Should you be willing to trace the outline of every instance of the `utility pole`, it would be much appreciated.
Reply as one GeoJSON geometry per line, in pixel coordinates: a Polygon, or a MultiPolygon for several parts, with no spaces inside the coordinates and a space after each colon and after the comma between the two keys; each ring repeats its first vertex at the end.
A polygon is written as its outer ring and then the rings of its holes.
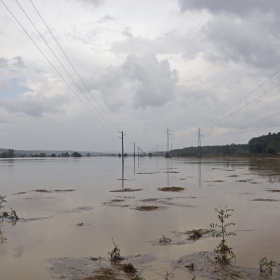
{"type": "Polygon", "coordinates": [[[202,137],[201,133],[201,129],[199,127],[198,132],[198,157],[201,157],[202,152],[201,147],[201,135],[202,137]]]}
{"type": "Polygon", "coordinates": [[[170,134],[171,130],[170,131],[167,127],[167,133],[166,131],[167,137],[167,147],[166,151],[169,152],[169,136],[173,134],[170,134]]]}
{"type": "Polygon", "coordinates": [[[139,157],[139,145],[138,147],[138,159],[139,157]]]}
{"type": "Polygon", "coordinates": [[[120,137],[122,140],[122,159],[124,156],[124,148],[123,137],[125,134],[124,135],[122,130],[121,132],[118,133],[121,133],[121,137],[120,137]]]}
{"type": "Polygon", "coordinates": [[[134,143],[134,160],[135,158],[135,141],[134,143]]]}

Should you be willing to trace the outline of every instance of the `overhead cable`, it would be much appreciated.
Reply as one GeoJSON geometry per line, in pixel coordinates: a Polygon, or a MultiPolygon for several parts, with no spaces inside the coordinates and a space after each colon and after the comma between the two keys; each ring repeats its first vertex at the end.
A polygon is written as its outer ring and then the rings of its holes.
{"type": "MultiPolygon", "coordinates": [[[[101,117],[102,117],[104,121],[108,123],[108,125],[112,126],[112,124],[111,124],[105,119],[103,115],[98,112],[98,111],[87,96],[84,93],[77,83],[75,81],[73,78],[62,63],[57,56],[53,51],[52,49],[46,41],[40,32],[30,18],[22,7],[18,2],[17,0],[16,1],[19,6],[30,22],[36,30],[37,32],[45,43],[49,49],[55,57],[60,64],[71,79],[73,82],[77,87],[80,91],[85,97],[87,100],[101,117]]],[[[113,127],[111,127],[115,129],[117,128],[113,127]]]]}
{"type": "Polygon", "coordinates": [[[6,8],[17,22],[28,36],[30,39],[35,45],[41,53],[53,68],[65,83],[69,88],[83,104],[94,117],[109,131],[114,134],[114,132],[107,127],[90,109],[77,94],[72,88],[66,81],[60,73],[50,61],[47,57],[39,47],[26,30],[21,24],[11,11],[6,5],[3,1],[4,0],[1,0],[1,1],[6,8]]]}
{"type": "Polygon", "coordinates": [[[66,58],[84,85],[87,90],[95,101],[99,107],[103,112],[109,120],[115,127],[117,130],[121,130],[112,120],[108,115],[103,109],[102,107],[91,92],[87,85],[85,84],[84,80],[83,80],[78,72],[66,54],[57,40],[44,20],[32,1],[33,0],[30,0],[30,1],[37,13],[41,19],[52,36],[55,41],[66,58]]]}

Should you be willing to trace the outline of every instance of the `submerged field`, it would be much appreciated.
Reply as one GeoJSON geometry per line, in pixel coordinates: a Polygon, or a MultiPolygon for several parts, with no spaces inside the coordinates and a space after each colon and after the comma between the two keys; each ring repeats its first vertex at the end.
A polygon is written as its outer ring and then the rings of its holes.
{"type": "MultiPolygon", "coordinates": [[[[215,208],[228,206],[234,210],[230,219],[236,225],[229,228],[238,234],[227,239],[236,256],[235,266],[258,268],[260,259],[265,256],[280,263],[279,221],[280,193],[280,161],[276,159],[238,159],[212,158],[202,159],[199,163],[196,158],[135,158],[125,158],[123,173],[121,159],[112,157],[74,158],[32,158],[0,160],[0,195],[5,196],[7,201],[4,210],[15,209],[20,219],[15,223],[4,221],[0,224],[1,231],[0,254],[1,269],[0,278],[8,280],[17,279],[62,279],[82,279],[85,273],[92,274],[99,269],[108,265],[107,253],[113,249],[112,237],[119,247],[123,256],[129,256],[137,265],[142,277],[155,280],[164,278],[166,271],[174,274],[174,279],[192,279],[192,270],[176,268],[176,261],[185,256],[205,251],[212,252],[219,242],[209,231],[209,224],[218,222],[215,208]],[[194,229],[201,229],[202,238],[191,239],[188,232],[194,229]],[[163,235],[172,241],[164,243],[158,241],[163,235]],[[61,271],[60,267],[67,270],[61,271]]],[[[209,279],[199,275],[196,279],[209,279]]]]}

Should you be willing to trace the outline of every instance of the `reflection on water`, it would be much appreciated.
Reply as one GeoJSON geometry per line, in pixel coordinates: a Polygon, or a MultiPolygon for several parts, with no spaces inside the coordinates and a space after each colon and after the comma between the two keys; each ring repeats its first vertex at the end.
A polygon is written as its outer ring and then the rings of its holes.
{"type": "Polygon", "coordinates": [[[201,157],[198,157],[198,178],[199,186],[201,186],[201,157]]]}
{"type": "MultiPolygon", "coordinates": [[[[155,272],[162,274],[171,270],[169,262],[184,255],[200,251],[212,251],[217,245],[217,240],[209,238],[183,246],[152,246],[150,241],[159,239],[162,235],[169,236],[172,231],[184,231],[200,228],[207,228],[211,222],[216,222],[215,208],[226,205],[235,210],[230,220],[236,224],[232,230],[237,232],[237,236],[229,237],[228,241],[236,256],[238,265],[258,267],[259,259],[264,256],[280,262],[279,223],[280,192],[271,192],[267,190],[280,190],[280,160],[264,160],[212,158],[186,158],[142,157],[126,157],[120,161],[119,157],[84,157],[76,161],[64,158],[48,158],[40,160],[27,159],[0,160],[0,195],[7,196],[7,209],[14,208],[19,216],[26,219],[18,221],[15,228],[5,221],[0,224],[0,253],[1,265],[0,278],[5,280],[22,279],[50,279],[46,261],[54,257],[105,256],[112,248],[112,237],[119,244],[123,255],[151,254],[158,259],[151,264],[154,272],[145,272],[143,276],[147,279],[159,280],[155,272]],[[132,209],[144,203],[140,200],[156,198],[171,202],[161,211],[140,212],[132,209]],[[157,189],[167,185],[185,188],[182,192],[176,193],[161,192],[157,189]],[[142,189],[142,191],[130,193],[113,193],[109,191],[120,189],[120,172],[122,184],[121,188],[142,189]],[[109,201],[122,198],[124,207],[104,206],[103,202],[109,201]],[[75,189],[71,192],[55,192],[53,191],[75,189]],[[50,191],[43,193],[33,191],[39,189],[50,191]],[[194,207],[181,207],[188,204],[194,207]],[[77,227],[82,222],[83,226],[77,227]]],[[[175,271],[174,279],[188,279],[188,275],[175,271]]]]}

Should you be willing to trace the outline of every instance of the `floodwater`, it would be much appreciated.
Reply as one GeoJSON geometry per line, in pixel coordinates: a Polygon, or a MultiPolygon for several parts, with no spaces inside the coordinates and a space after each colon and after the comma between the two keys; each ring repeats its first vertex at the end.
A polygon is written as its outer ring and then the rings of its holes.
{"type": "Polygon", "coordinates": [[[280,262],[279,222],[280,192],[268,190],[280,190],[280,159],[252,160],[248,159],[204,158],[199,161],[195,158],[177,158],[167,159],[160,157],[125,158],[122,171],[122,159],[115,157],[85,157],[76,159],[70,158],[44,158],[0,159],[0,195],[6,196],[7,202],[3,210],[15,209],[21,219],[14,224],[4,220],[0,226],[1,230],[0,257],[1,266],[0,279],[10,280],[19,279],[51,279],[50,259],[55,258],[105,257],[113,248],[112,237],[119,246],[123,256],[130,255],[149,254],[156,258],[141,276],[153,280],[162,279],[166,271],[174,273],[174,279],[190,279],[186,272],[178,270],[172,271],[170,261],[178,259],[182,256],[202,251],[213,251],[220,239],[208,237],[189,244],[165,246],[154,244],[163,235],[170,238],[177,232],[182,232],[194,229],[208,229],[211,222],[218,223],[217,214],[213,209],[226,206],[234,210],[229,220],[236,224],[227,229],[237,232],[236,236],[228,237],[228,243],[236,255],[236,265],[243,266],[258,267],[260,258],[266,256],[280,262]],[[173,186],[185,188],[180,192],[161,192],[158,188],[173,186]],[[159,206],[157,211],[137,211],[136,206],[159,206]],[[124,188],[141,189],[134,192],[110,192],[124,188]],[[158,198],[153,201],[140,201],[148,198],[158,198]],[[49,192],[38,192],[34,190],[46,190],[49,192]],[[72,190],[65,193],[57,190],[72,190]]]}

